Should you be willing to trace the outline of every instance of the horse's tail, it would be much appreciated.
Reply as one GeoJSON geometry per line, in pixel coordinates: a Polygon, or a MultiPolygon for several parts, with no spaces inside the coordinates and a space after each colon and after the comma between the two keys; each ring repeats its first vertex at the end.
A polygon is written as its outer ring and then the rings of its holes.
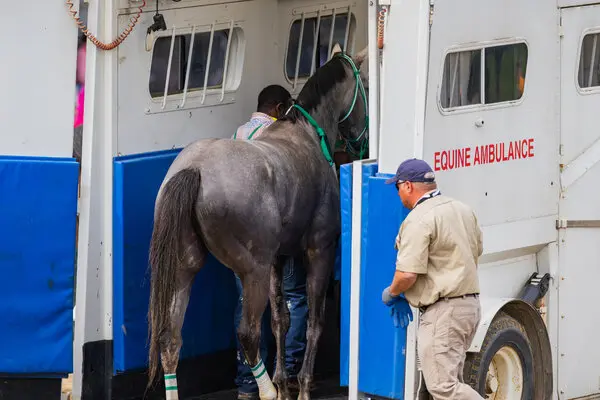
{"type": "Polygon", "coordinates": [[[200,188],[200,171],[195,169],[185,169],[176,173],[164,186],[160,199],[157,199],[157,207],[150,247],[151,286],[150,302],[148,312],[150,344],[149,357],[149,373],[148,388],[153,382],[157,373],[162,341],[165,335],[171,335],[171,327],[170,310],[176,287],[176,273],[182,262],[185,249],[182,243],[183,232],[191,228],[195,205],[200,188]]]}

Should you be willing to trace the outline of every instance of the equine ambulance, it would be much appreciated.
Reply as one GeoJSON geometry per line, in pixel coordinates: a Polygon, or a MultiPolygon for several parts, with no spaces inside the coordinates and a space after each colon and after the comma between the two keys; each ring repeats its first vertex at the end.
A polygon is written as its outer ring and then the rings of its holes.
{"type": "MultiPolygon", "coordinates": [[[[351,54],[369,45],[369,157],[341,166],[342,258],[340,272],[327,301],[327,324],[317,357],[315,398],[346,388],[349,399],[384,398],[409,400],[427,398],[416,349],[418,314],[406,330],[394,326],[380,292],[392,279],[395,257],[394,238],[405,214],[394,188],[383,183],[406,157],[425,158],[434,168],[442,192],[474,206],[484,232],[484,253],[480,260],[482,318],[465,364],[464,379],[488,399],[600,399],[600,346],[595,331],[600,328],[600,314],[595,309],[600,278],[600,193],[596,184],[599,177],[600,37],[600,5],[590,0],[244,0],[81,0],[88,19],[80,18],[78,1],[5,2],[0,18],[1,79],[5,94],[0,97],[0,395],[4,399],[59,399],[61,379],[73,372],[73,399],[141,399],[145,395],[147,358],[148,252],[156,192],[171,162],[182,147],[199,138],[230,137],[254,110],[260,89],[275,82],[297,95],[310,75],[327,60],[334,42],[351,54]],[[76,43],[79,26],[88,33],[82,161],[77,163],[72,157],[76,43]]],[[[181,397],[217,399],[233,387],[235,360],[233,313],[236,298],[233,274],[214,260],[197,275],[186,317],[178,379],[181,397]]],[[[164,385],[146,392],[150,398],[164,398],[164,385]]]]}

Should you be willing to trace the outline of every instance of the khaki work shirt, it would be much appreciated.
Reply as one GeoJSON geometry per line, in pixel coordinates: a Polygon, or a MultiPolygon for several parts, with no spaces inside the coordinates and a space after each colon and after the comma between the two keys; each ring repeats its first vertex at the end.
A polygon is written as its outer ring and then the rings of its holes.
{"type": "Polygon", "coordinates": [[[433,304],[441,297],[450,297],[468,294],[479,293],[479,282],[477,270],[477,261],[483,250],[482,241],[482,233],[478,225],[477,219],[472,209],[463,203],[443,195],[438,195],[419,204],[410,212],[400,227],[395,246],[397,250],[396,269],[400,271],[418,274],[416,282],[405,293],[405,297],[413,307],[421,307],[433,304]]]}

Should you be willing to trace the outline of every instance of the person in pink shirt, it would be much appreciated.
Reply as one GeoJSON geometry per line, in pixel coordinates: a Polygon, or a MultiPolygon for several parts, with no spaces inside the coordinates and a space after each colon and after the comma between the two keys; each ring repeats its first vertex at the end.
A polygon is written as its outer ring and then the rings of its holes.
{"type": "Polygon", "coordinates": [[[80,35],[78,43],[77,57],[76,84],[78,89],[77,93],[75,110],[74,123],[73,150],[73,157],[79,162],[81,162],[82,130],[83,130],[84,114],[85,83],[86,53],[86,48],[87,40],[84,35],[80,35]]]}

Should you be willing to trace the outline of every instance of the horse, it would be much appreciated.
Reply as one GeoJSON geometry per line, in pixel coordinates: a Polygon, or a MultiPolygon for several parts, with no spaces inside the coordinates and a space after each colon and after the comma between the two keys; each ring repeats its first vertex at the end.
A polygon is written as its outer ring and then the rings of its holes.
{"type": "Polygon", "coordinates": [[[323,330],[326,292],[332,273],[340,231],[339,187],[331,150],[338,133],[354,146],[368,140],[367,71],[360,69],[368,55],[366,48],[351,58],[336,44],[327,62],[310,77],[284,117],[271,124],[260,136],[252,140],[202,139],[187,145],[173,161],[159,189],[155,203],[154,222],[150,246],[150,300],[148,313],[150,345],[149,356],[149,387],[156,378],[159,358],[164,372],[167,400],[178,399],[176,371],[182,342],[181,331],[194,277],[204,264],[208,252],[240,277],[243,289],[242,319],[237,334],[258,386],[260,400],[290,400],[284,359],[286,334],[289,327],[289,312],[283,300],[282,285],[283,264],[288,256],[302,255],[306,261],[307,297],[309,312],[307,327],[307,345],[301,370],[298,375],[299,400],[309,400],[318,340],[323,330]],[[276,342],[276,367],[272,382],[258,351],[261,332],[260,321],[269,299],[272,309],[272,326],[276,342]]]}

